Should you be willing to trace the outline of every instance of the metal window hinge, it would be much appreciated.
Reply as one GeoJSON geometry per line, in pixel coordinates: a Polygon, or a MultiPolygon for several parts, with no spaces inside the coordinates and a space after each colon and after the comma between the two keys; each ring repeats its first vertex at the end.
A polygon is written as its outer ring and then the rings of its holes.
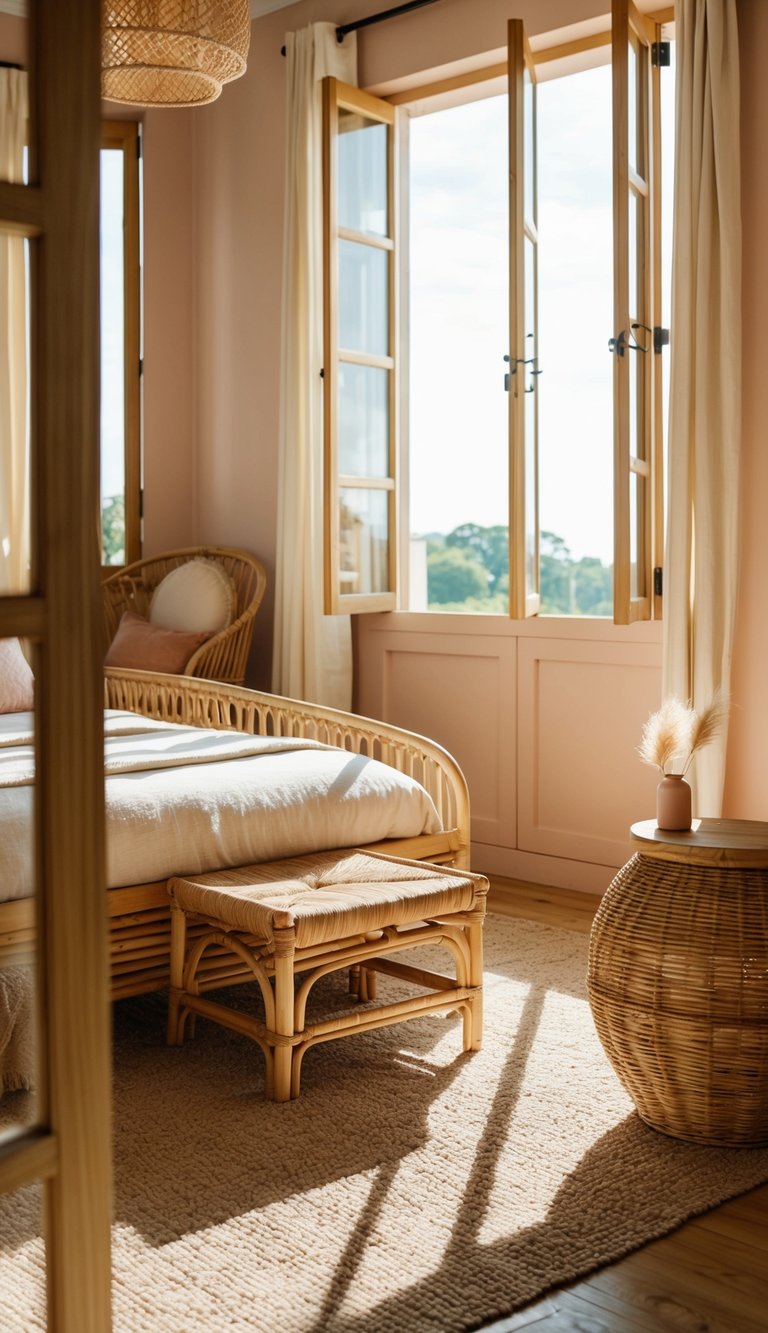
{"type": "Polygon", "coordinates": [[[668,345],[670,336],[669,329],[658,326],[654,326],[653,333],[653,343],[654,353],[660,354],[663,348],[668,345]]]}
{"type": "Polygon", "coordinates": [[[659,596],[663,596],[663,571],[662,567],[655,567],[653,571],[653,587],[654,595],[659,596]]]}
{"type": "Polygon", "coordinates": [[[671,47],[670,42],[665,41],[651,43],[651,60],[652,66],[667,67],[671,66],[671,47]]]}

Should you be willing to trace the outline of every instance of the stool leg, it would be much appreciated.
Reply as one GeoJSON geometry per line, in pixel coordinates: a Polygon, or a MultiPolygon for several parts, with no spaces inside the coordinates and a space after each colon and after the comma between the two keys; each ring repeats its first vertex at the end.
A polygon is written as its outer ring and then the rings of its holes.
{"type": "MultiPolygon", "coordinates": [[[[294,964],[295,932],[291,929],[275,930],[274,978],[275,1000],[275,1031],[277,1036],[290,1038],[294,1037],[294,964]]],[[[293,1053],[293,1044],[281,1043],[274,1046],[274,1100],[278,1102],[288,1101],[291,1097],[291,1080],[293,1053]]]]}
{"type": "Polygon", "coordinates": [[[180,1017],[181,999],[183,991],[183,974],[186,945],[186,917],[184,913],[173,901],[171,907],[170,977],[167,1030],[167,1045],[181,1045],[183,1041],[183,1022],[180,1017]]]}
{"type": "Polygon", "coordinates": [[[470,1002],[470,1023],[466,1024],[463,1044],[464,1050],[477,1050],[481,1048],[483,1028],[483,933],[484,917],[481,916],[479,921],[470,923],[466,929],[470,953],[469,984],[478,988],[470,1002]]]}

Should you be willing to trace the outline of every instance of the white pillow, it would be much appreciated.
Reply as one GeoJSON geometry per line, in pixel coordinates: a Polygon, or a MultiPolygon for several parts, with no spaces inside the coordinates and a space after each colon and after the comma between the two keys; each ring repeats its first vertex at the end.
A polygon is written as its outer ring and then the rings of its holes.
{"type": "Polygon", "coordinates": [[[214,559],[195,558],[173,569],[156,588],[151,600],[149,612],[150,623],[164,628],[189,632],[216,632],[231,624],[235,616],[236,596],[234,584],[222,565],[214,559]]]}

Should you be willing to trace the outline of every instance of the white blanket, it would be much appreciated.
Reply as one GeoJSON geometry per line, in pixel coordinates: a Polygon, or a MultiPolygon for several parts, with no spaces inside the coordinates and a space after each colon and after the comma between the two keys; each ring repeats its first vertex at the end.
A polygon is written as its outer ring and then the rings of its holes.
{"type": "MultiPolygon", "coordinates": [[[[442,825],[432,800],[420,784],[378,761],[309,740],[260,737],[156,722],[130,713],[110,711],[105,714],[105,756],[107,827],[107,884],[113,888],[310,852],[436,832],[442,825]]],[[[29,714],[0,715],[0,901],[32,894],[33,716],[29,714]]]]}

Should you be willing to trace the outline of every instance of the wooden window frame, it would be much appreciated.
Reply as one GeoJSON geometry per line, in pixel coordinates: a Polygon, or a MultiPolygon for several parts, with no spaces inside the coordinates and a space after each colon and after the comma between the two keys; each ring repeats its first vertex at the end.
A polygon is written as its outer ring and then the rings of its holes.
{"type": "Polygon", "coordinates": [[[660,610],[654,594],[654,570],[661,565],[660,553],[663,526],[661,357],[655,350],[654,329],[660,326],[660,101],[659,66],[651,62],[651,45],[660,38],[657,26],[635,8],[631,0],[612,0],[614,258],[614,624],[627,624],[650,619],[660,610]],[[628,54],[630,42],[637,53],[639,152],[635,170],[629,163],[629,91],[628,54]],[[635,367],[641,387],[635,428],[638,447],[632,454],[630,378],[635,367]],[[636,256],[629,253],[629,200],[637,200],[638,227],[636,256]],[[630,310],[630,267],[634,264],[638,310],[630,310]],[[635,519],[636,549],[632,549],[633,477],[636,497],[635,519]]]}
{"type": "Polygon", "coordinates": [[[99,376],[99,255],[100,9],[95,0],[77,6],[32,4],[28,19],[31,78],[29,185],[0,183],[0,225],[30,241],[32,553],[30,593],[0,597],[0,637],[29,637],[35,650],[35,763],[36,973],[39,1067],[36,1124],[0,1136],[0,1193],[43,1179],[48,1327],[64,1333],[102,1333],[110,1327],[111,1135],[110,1034],[105,866],[103,745],[103,627],[100,609],[99,556],[92,525],[98,504],[99,376]]]}
{"type": "Polygon", "coordinates": [[[329,76],[323,83],[324,346],[324,573],[326,614],[394,611],[397,597],[398,532],[397,449],[398,393],[397,362],[398,319],[397,218],[395,111],[387,102],[329,76]],[[389,221],[385,237],[340,228],[336,209],[338,113],[340,109],[351,111],[388,126],[387,175],[389,221]],[[388,371],[388,477],[343,476],[339,471],[338,426],[338,379],[340,366],[344,363],[376,367],[388,371]],[[385,357],[342,349],[339,344],[338,285],[338,241],[350,240],[385,252],[388,256],[388,293],[389,311],[388,352],[385,357]],[[340,586],[341,563],[340,494],[343,489],[383,491],[388,495],[388,516],[387,591],[373,593],[342,593],[340,586]]]}
{"type": "MultiPolygon", "coordinates": [[[[591,51],[610,51],[613,62],[622,37],[617,36],[617,23],[630,22],[647,43],[661,40],[663,26],[674,22],[674,7],[667,7],[646,15],[639,14],[631,0],[613,0],[616,17],[605,30],[532,51],[522,31],[509,24],[508,63],[472,69],[434,82],[400,88],[385,99],[393,106],[405,108],[431,102],[433,110],[457,104],[471,88],[508,90],[510,106],[510,148],[516,143],[518,156],[510,152],[510,357],[521,344],[520,308],[517,296],[523,285],[522,258],[512,234],[525,235],[522,195],[524,173],[522,87],[514,94],[513,62],[518,71],[524,58],[532,77],[549,75],[552,66],[558,65],[556,77],[568,75],[567,62],[573,62],[573,72],[585,67],[583,58],[591,51]]],[[[661,616],[662,598],[653,575],[663,565],[664,518],[662,357],[648,349],[648,371],[643,377],[645,442],[639,462],[631,462],[614,438],[614,623],[622,624],[661,616]],[[629,471],[642,473],[646,492],[642,518],[644,597],[629,596],[629,471]]],[[[648,115],[645,232],[647,244],[643,278],[645,287],[643,303],[651,330],[661,323],[661,179],[660,70],[648,58],[647,111],[648,115]]],[[[520,407],[510,393],[510,595],[509,618],[520,619],[538,613],[540,600],[535,590],[525,587],[525,449],[520,407]]],[[[626,421],[626,386],[618,387],[619,372],[615,370],[614,413],[626,421]]],[[[626,93],[614,92],[614,107],[626,117],[626,93]]],[[[614,301],[618,305],[617,289],[626,282],[626,258],[620,276],[614,275],[614,301]]],[[[626,215],[626,164],[624,160],[624,211],[626,215]]],[[[646,334],[650,350],[654,335],[646,334]]],[[[614,164],[614,193],[618,189],[614,164]]],[[[402,540],[404,549],[408,538],[404,531],[402,540]]],[[[538,518],[534,546],[538,544],[538,518]]]]}
{"type": "Polygon", "coordinates": [[[536,89],[535,67],[522,20],[508,21],[509,195],[509,315],[510,321],[509,360],[509,618],[522,619],[537,614],[540,608],[540,536],[539,513],[538,387],[538,255],[536,89]],[[533,200],[525,201],[527,131],[525,97],[526,76],[533,87],[533,124],[530,133],[534,159],[532,166],[533,200]],[[526,243],[534,247],[534,289],[530,297],[532,302],[533,330],[526,328],[526,243]],[[528,527],[528,488],[533,487],[534,531],[528,527]],[[529,581],[529,549],[533,555],[534,577],[529,581]],[[533,406],[532,423],[526,419],[529,395],[533,406]],[[533,439],[529,438],[529,426],[533,425],[533,439]],[[533,350],[532,368],[528,352],[533,350]],[[533,337],[533,349],[527,342],[533,337]]]}

